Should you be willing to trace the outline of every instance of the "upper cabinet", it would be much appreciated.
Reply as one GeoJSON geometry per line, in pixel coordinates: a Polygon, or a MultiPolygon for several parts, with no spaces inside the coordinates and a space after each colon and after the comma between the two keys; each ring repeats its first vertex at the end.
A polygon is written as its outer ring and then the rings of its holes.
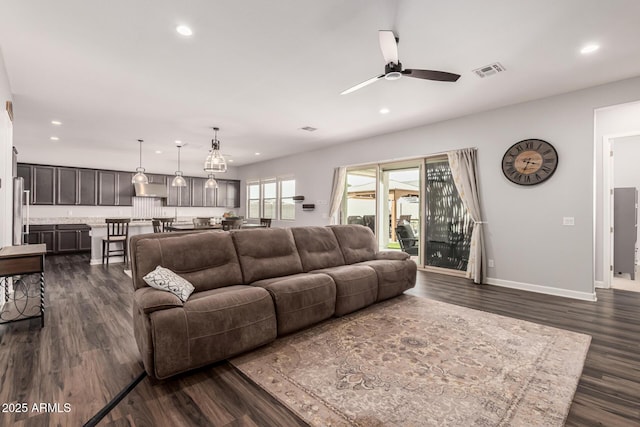
{"type": "Polygon", "coordinates": [[[131,181],[133,177],[133,173],[128,172],[106,171],[98,171],[98,205],[111,206],[131,206],[134,193],[134,187],[131,181]]]}
{"type": "Polygon", "coordinates": [[[57,190],[56,195],[56,204],[61,205],[96,205],[96,170],[56,167],[56,173],[57,190]]]}
{"type": "MultiPolygon", "coordinates": [[[[131,206],[135,195],[135,188],[131,181],[134,173],[130,172],[29,164],[19,163],[17,167],[17,176],[24,178],[24,188],[30,191],[30,203],[42,205],[89,205],[112,206],[131,206]]],[[[165,202],[167,206],[194,207],[215,207],[240,208],[240,181],[218,179],[218,189],[212,190],[205,188],[206,178],[194,177],[185,177],[187,187],[171,187],[173,175],[147,174],[150,183],[167,185],[168,197],[165,202]]]]}

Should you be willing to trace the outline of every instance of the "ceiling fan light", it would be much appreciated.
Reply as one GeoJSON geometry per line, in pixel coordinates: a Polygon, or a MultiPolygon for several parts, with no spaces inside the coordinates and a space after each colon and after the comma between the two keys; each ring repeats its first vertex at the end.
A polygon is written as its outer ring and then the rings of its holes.
{"type": "Polygon", "coordinates": [[[401,78],[402,77],[402,73],[400,72],[394,71],[388,73],[383,77],[387,80],[393,81],[391,80],[397,80],[401,78]]]}
{"type": "Polygon", "coordinates": [[[216,189],[218,188],[218,184],[216,180],[215,181],[215,177],[213,174],[209,174],[208,179],[205,183],[205,188],[211,190],[216,189]]]}

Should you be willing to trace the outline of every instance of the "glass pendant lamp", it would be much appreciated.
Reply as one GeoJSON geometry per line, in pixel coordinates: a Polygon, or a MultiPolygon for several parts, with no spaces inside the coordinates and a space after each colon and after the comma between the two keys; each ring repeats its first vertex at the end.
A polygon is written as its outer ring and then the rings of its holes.
{"type": "Polygon", "coordinates": [[[218,184],[213,173],[208,175],[208,179],[205,183],[205,188],[211,190],[216,189],[218,188],[218,184]]]}
{"type": "Polygon", "coordinates": [[[144,174],[145,170],[141,165],[142,153],[142,144],[143,140],[139,138],[138,143],[139,141],[139,151],[140,149],[139,158],[139,167],[135,169],[137,173],[133,176],[132,180],[132,184],[137,184],[135,183],[144,184],[148,184],[148,177],[144,174]]]}
{"type": "Polygon", "coordinates": [[[211,149],[209,152],[204,164],[204,171],[210,174],[215,173],[223,173],[227,171],[227,163],[225,159],[220,152],[220,142],[217,138],[217,132],[220,128],[214,127],[213,129],[215,133],[214,138],[211,142],[212,142],[211,149]]]}
{"type": "Polygon", "coordinates": [[[175,173],[175,177],[173,179],[171,183],[171,186],[176,187],[186,187],[187,185],[185,178],[183,177],[183,173],[180,169],[180,153],[181,145],[177,145],[178,151],[178,169],[175,173]]]}

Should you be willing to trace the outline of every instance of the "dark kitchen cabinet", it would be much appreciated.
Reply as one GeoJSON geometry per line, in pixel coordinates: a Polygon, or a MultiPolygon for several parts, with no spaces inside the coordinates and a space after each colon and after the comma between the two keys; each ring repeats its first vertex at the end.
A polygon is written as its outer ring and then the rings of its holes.
{"type": "Polygon", "coordinates": [[[191,206],[191,194],[192,178],[184,177],[187,184],[185,187],[174,187],[171,185],[172,177],[167,179],[168,196],[167,201],[167,206],[177,206],[186,207],[191,206]]]}
{"type": "Polygon", "coordinates": [[[72,168],[65,168],[60,167],[56,168],[57,182],[57,191],[56,204],[61,205],[74,205],[77,203],[78,183],[78,174],[76,169],[72,168]]]}
{"type": "Polygon", "coordinates": [[[98,171],[98,205],[109,206],[116,206],[116,186],[117,176],[116,172],[112,171],[98,171]]]}
{"type": "Polygon", "coordinates": [[[97,185],[96,174],[96,170],[84,169],[78,169],[78,177],[79,181],[78,188],[79,189],[78,196],[78,205],[96,205],[97,185]]]}
{"type": "Polygon", "coordinates": [[[133,177],[133,173],[128,172],[106,171],[98,171],[98,205],[111,206],[131,206],[134,193],[134,187],[131,181],[133,177]]]}
{"type": "Polygon", "coordinates": [[[91,250],[91,245],[89,233],[90,228],[83,224],[71,224],[69,225],[65,224],[56,226],[56,253],[65,253],[91,250]]]}
{"type": "Polygon", "coordinates": [[[191,206],[197,207],[201,207],[205,206],[205,188],[206,178],[191,178],[191,206]]]}
{"type": "Polygon", "coordinates": [[[216,202],[218,207],[235,208],[240,208],[240,180],[218,180],[218,186],[216,202]]]}
{"type": "Polygon", "coordinates": [[[132,179],[135,174],[128,172],[117,172],[117,197],[116,204],[120,206],[131,206],[132,204],[133,197],[135,193],[134,185],[132,183],[132,179]]]}
{"type": "Polygon", "coordinates": [[[55,197],[55,189],[56,191],[55,180],[56,176],[55,171],[56,168],[51,166],[44,166],[34,165],[32,168],[32,178],[31,187],[32,203],[35,205],[54,205],[56,200],[55,197]]]}
{"type": "Polygon", "coordinates": [[[56,238],[55,225],[34,225],[29,227],[29,233],[27,237],[27,244],[45,244],[46,246],[47,254],[54,254],[57,248],[56,243],[56,238]]]}

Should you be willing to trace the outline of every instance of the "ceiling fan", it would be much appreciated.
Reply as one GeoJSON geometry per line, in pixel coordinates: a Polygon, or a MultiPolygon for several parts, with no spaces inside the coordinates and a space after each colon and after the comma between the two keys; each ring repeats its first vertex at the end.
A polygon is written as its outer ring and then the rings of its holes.
{"type": "Polygon", "coordinates": [[[374,77],[356,85],[342,92],[341,95],[349,94],[373,83],[383,78],[387,80],[396,80],[400,78],[404,75],[410,77],[431,80],[449,82],[455,82],[459,79],[460,75],[448,72],[416,69],[402,69],[402,65],[398,59],[398,51],[397,46],[398,40],[393,32],[389,30],[380,30],[379,35],[380,47],[386,64],[384,74],[374,77]]]}

